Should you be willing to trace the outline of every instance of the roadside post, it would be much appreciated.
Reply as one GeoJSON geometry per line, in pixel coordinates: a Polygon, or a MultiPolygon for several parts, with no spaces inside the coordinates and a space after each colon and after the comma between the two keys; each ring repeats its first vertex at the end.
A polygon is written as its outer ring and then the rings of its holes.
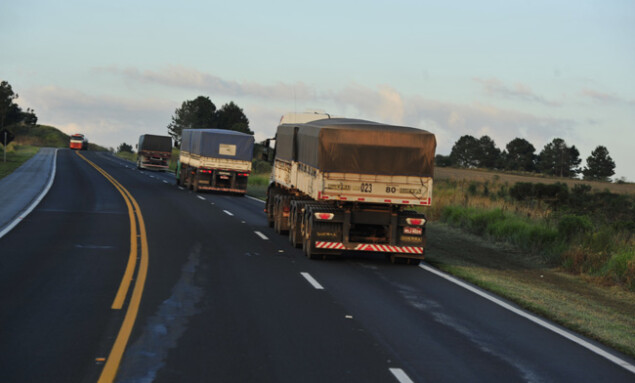
{"type": "Polygon", "coordinates": [[[6,163],[6,155],[7,145],[14,140],[14,135],[6,129],[2,129],[1,131],[0,129],[0,136],[2,137],[3,147],[3,162],[6,163]]]}

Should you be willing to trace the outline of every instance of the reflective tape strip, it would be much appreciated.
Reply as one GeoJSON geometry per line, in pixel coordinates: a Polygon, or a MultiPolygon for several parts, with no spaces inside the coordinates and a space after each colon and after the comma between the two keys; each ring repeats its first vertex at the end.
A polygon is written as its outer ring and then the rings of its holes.
{"type": "Polygon", "coordinates": [[[315,246],[316,248],[329,249],[345,249],[343,243],[333,242],[316,241],[315,246]]]}
{"type": "MultiPolygon", "coordinates": [[[[390,252],[395,253],[423,254],[423,248],[419,247],[402,246],[398,246],[367,244],[359,244],[352,250],[361,251],[390,252]]],[[[335,242],[318,241],[315,243],[315,247],[321,249],[328,249],[347,250],[343,243],[335,242]]]]}
{"type": "Polygon", "coordinates": [[[398,246],[380,245],[366,244],[358,244],[354,250],[363,251],[391,252],[396,253],[422,254],[423,254],[423,248],[420,247],[398,246]]]}

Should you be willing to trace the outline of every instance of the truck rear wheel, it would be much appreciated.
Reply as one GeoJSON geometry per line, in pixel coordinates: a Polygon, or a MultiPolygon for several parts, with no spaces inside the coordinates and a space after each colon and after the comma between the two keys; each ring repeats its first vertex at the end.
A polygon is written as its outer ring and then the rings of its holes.
{"type": "Polygon", "coordinates": [[[308,214],[305,214],[304,219],[306,220],[305,223],[306,232],[303,238],[303,250],[305,254],[309,259],[313,260],[322,259],[324,258],[322,254],[316,254],[313,244],[312,231],[313,227],[312,220],[312,215],[308,214]]]}
{"type": "Polygon", "coordinates": [[[390,258],[391,263],[396,264],[404,264],[408,265],[417,266],[421,263],[421,259],[403,257],[398,254],[392,254],[391,253],[390,258]]]}
{"type": "Polygon", "coordinates": [[[198,183],[199,185],[199,179],[198,174],[196,174],[192,183],[192,189],[194,192],[198,192],[199,188],[198,183]]]}

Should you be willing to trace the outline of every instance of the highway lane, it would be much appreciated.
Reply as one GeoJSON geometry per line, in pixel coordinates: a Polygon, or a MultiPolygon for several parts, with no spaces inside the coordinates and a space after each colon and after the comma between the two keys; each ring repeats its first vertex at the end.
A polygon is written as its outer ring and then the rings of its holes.
{"type": "MultiPolygon", "coordinates": [[[[216,194],[197,194],[182,190],[194,200],[200,202],[225,222],[242,222],[222,237],[235,239],[223,243],[222,247],[230,251],[240,248],[236,241],[253,241],[252,233],[258,232],[267,238],[256,255],[246,250],[247,258],[231,258],[241,263],[239,268],[224,264],[236,273],[231,280],[247,276],[246,283],[255,277],[247,271],[255,263],[262,272],[279,275],[280,263],[287,264],[290,273],[308,272],[323,286],[325,294],[336,308],[334,315],[348,317],[360,331],[372,335],[372,341],[389,355],[384,365],[402,368],[414,381],[632,381],[632,373],[552,332],[438,277],[418,268],[394,266],[371,254],[362,260],[354,258],[324,262],[307,261],[299,251],[290,247],[285,237],[277,235],[266,226],[261,203],[250,199],[216,194]],[[261,263],[264,254],[266,261],[261,263]]],[[[326,327],[308,318],[289,325],[309,331],[326,327]]],[[[291,305],[284,294],[278,295],[272,292],[261,298],[269,302],[278,298],[291,305]]],[[[173,358],[168,358],[167,366],[174,365],[175,372],[187,362],[184,357],[178,362],[173,358]]],[[[170,175],[155,175],[157,182],[170,181],[170,175]]],[[[298,308],[316,314],[315,308],[299,306],[298,308]]],[[[272,311],[271,307],[265,304],[261,309],[272,311]]],[[[197,331],[189,330],[193,337],[198,337],[197,331]]],[[[330,337],[328,330],[321,336],[330,337]]]]}
{"type": "MultiPolygon", "coordinates": [[[[85,155],[122,183],[138,201],[146,221],[150,251],[150,265],[139,316],[119,370],[118,382],[231,381],[285,382],[290,381],[364,381],[393,382],[404,375],[417,382],[460,381],[633,381],[633,374],[575,344],[420,268],[392,265],[375,256],[328,261],[310,261],[267,226],[261,203],[247,198],[216,194],[198,194],[177,188],[169,174],[136,171],[130,164],[97,152],[85,155]]],[[[109,307],[125,267],[129,234],[125,205],[112,186],[68,151],[60,151],[57,180],[42,205],[6,237],[1,239],[0,304],[9,304],[0,316],[0,381],[33,381],[42,376],[63,376],[65,381],[95,381],[100,367],[93,358],[107,353],[122,318],[109,307]],[[72,256],[78,234],[94,239],[85,243],[109,255],[88,258],[81,252],[72,256]],[[33,276],[31,269],[41,264],[41,271],[33,276]],[[33,237],[33,233],[48,232],[45,238],[33,237]],[[31,318],[47,318],[50,309],[53,320],[36,320],[31,318]],[[60,334],[48,341],[48,333],[60,334]],[[43,243],[55,245],[44,251],[43,243]],[[13,349],[22,351],[13,358],[13,349]]]]}
{"type": "Polygon", "coordinates": [[[0,241],[0,382],[36,382],[55,381],[78,382],[86,378],[93,383],[102,368],[94,361],[111,347],[111,336],[121,323],[118,313],[113,313],[110,306],[125,267],[129,247],[128,220],[125,206],[118,192],[99,174],[87,164],[69,151],[59,151],[58,156],[58,171],[55,181],[48,194],[33,212],[0,241]]]}

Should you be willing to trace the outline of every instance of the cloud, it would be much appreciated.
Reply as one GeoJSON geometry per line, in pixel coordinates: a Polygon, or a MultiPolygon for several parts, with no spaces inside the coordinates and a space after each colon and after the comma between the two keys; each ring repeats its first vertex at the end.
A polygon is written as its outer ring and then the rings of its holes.
{"type": "Polygon", "coordinates": [[[37,114],[39,123],[54,126],[68,134],[79,133],[85,133],[90,141],[107,147],[111,146],[115,147],[122,142],[135,143],[139,136],[144,133],[161,134],[167,134],[166,128],[174,107],[173,101],[154,98],[148,99],[123,98],[82,92],[77,90],[51,86],[30,89],[21,96],[21,103],[33,108],[37,114]]]}
{"type": "MultiPolygon", "coordinates": [[[[478,137],[487,134],[503,148],[512,138],[523,137],[538,146],[554,135],[563,136],[577,123],[573,120],[544,117],[481,103],[461,104],[435,100],[416,95],[405,95],[389,85],[369,87],[354,83],[346,85],[339,89],[318,90],[303,83],[286,83],[264,84],[252,82],[239,82],[181,67],[170,67],[160,71],[143,71],[135,69],[100,68],[101,72],[119,76],[127,82],[162,86],[230,97],[244,109],[258,140],[273,136],[277,124],[281,115],[296,108],[296,101],[300,107],[298,111],[306,110],[304,106],[322,109],[334,115],[366,119],[427,129],[437,135],[439,153],[448,153],[454,143],[460,136],[468,134],[478,137]]],[[[183,100],[171,100],[160,91],[153,92],[152,98],[132,97],[123,98],[56,87],[41,87],[28,91],[26,104],[35,109],[40,122],[60,127],[67,133],[85,132],[93,142],[115,147],[122,142],[135,142],[141,133],[167,134],[166,127],[174,110],[183,100]]],[[[167,91],[165,95],[174,95],[174,91],[167,91]]]]}
{"type": "Polygon", "coordinates": [[[620,104],[635,105],[635,101],[630,101],[618,96],[614,94],[610,94],[587,88],[584,88],[580,93],[582,97],[588,98],[596,102],[603,104],[620,104]]]}
{"type": "Polygon", "coordinates": [[[289,84],[280,82],[270,85],[265,85],[252,82],[241,82],[223,79],[217,76],[201,72],[193,69],[180,66],[169,66],[160,71],[142,70],[135,68],[121,68],[114,66],[93,68],[94,72],[114,75],[121,77],[128,82],[146,84],[155,84],[175,88],[214,92],[234,97],[240,96],[247,97],[269,98],[291,100],[295,98],[315,98],[315,94],[310,86],[301,82],[289,84]]]}
{"type": "Polygon", "coordinates": [[[474,78],[474,81],[481,84],[488,95],[500,98],[508,99],[541,104],[547,106],[557,107],[562,105],[561,103],[548,100],[545,98],[536,94],[527,86],[521,83],[517,83],[512,87],[507,86],[501,81],[495,78],[481,79],[483,78],[474,78]]]}

